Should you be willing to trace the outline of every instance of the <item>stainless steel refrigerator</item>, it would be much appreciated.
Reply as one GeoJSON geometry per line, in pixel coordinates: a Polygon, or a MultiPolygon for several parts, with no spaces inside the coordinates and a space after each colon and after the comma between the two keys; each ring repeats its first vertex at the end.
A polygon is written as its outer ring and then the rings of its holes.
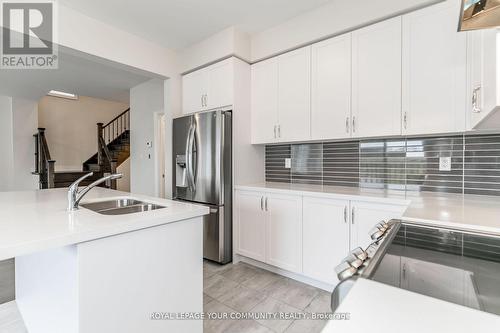
{"type": "Polygon", "coordinates": [[[204,258],[221,263],[229,263],[232,259],[232,122],[231,111],[215,111],[200,113],[173,119],[173,199],[206,205],[210,208],[210,214],[204,217],[203,234],[204,258]]]}

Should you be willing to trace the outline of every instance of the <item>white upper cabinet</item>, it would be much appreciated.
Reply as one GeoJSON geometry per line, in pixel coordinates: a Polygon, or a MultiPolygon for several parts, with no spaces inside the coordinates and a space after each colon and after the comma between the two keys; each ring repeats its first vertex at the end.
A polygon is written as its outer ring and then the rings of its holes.
{"type": "Polygon", "coordinates": [[[182,85],[183,103],[182,108],[184,114],[229,106],[233,104],[234,74],[234,59],[230,58],[215,64],[188,74],[184,75],[182,79],[182,85]]]}
{"type": "Polygon", "coordinates": [[[205,100],[206,88],[208,84],[208,77],[206,71],[200,70],[188,74],[183,76],[182,81],[182,106],[184,115],[185,114],[205,110],[205,100]]]}
{"type": "Polygon", "coordinates": [[[349,251],[349,201],[323,198],[303,197],[303,274],[317,280],[334,285],[338,282],[334,269],[342,260],[349,251]]]}
{"type": "Polygon", "coordinates": [[[351,34],[347,34],[312,45],[312,52],[311,126],[311,138],[314,140],[321,140],[345,138],[350,136],[351,120],[351,34]]]}
{"type": "Polygon", "coordinates": [[[306,140],[310,139],[310,119],[311,115],[310,108],[311,57],[311,47],[307,47],[286,53],[278,57],[278,125],[277,132],[278,140],[283,142],[306,140]]]}
{"type": "Polygon", "coordinates": [[[352,132],[354,137],[401,135],[401,17],[396,17],[352,32],[352,132]]]}
{"type": "Polygon", "coordinates": [[[403,16],[403,115],[403,134],[427,134],[451,132],[457,132],[465,130],[465,114],[467,90],[467,34],[463,32],[457,32],[457,21],[461,8],[460,1],[449,0],[403,16]]]}
{"type": "Polygon", "coordinates": [[[486,30],[472,31],[468,33],[469,51],[468,55],[471,74],[468,89],[468,102],[466,108],[466,119],[468,122],[467,129],[486,128],[490,129],[492,128],[496,129],[500,128],[500,123],[498,120],[491,122],[482,122],[495,113],[500,107],[500,87],[498,81],[497,58],[498,52],[497,48],[498,42],[498,33],[496,29],[488,29],[486,30]]]}
{"type": "Polygon", "coordinates": [[[222,61],[211,66],[207,67],[208,75],[208,82],[209,82],[207,91],[206,102],[208,109],[230,106],[233,104],[234,84],[234,66],[233,59],[229,57],[229,59],[222,61]]]}
{"type": "Polygon", "coordinates": [[[251,140],[253,144],[271,143],[277,141],[278,109],[278,62],[277,58],[272,58],[252,65],[251,68],[251,140]]]}

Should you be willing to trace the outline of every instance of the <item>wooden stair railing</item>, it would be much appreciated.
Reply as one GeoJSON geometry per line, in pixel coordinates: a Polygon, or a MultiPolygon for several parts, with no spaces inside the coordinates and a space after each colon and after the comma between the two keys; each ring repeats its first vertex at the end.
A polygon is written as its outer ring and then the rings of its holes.
{"type": "MultiPolygon", "coordinates": [[[[130,128],[130,107],[105,125],[102,123],[97,123],[97,148],[98,164],[101,171],[104,171],[108,167],[111,173],[116,173],[117,163],[117,159],[113,157],[107,145],[124,133],[130,128]]],[[[110,186],[112,189],[116,189],[116,180],[112,180],[110,186]]]]}
{"type": "Polygon", "coordinates": [[[34,134],[35,142],[35,169],[34,174],[38,174],[40,179],[39,187],[40,189],[55,188],[55,162],[57,161],[51,159],[50,153],[46,139],[45,134],[45,128],[38,128],[38,133],[34,134]]]}

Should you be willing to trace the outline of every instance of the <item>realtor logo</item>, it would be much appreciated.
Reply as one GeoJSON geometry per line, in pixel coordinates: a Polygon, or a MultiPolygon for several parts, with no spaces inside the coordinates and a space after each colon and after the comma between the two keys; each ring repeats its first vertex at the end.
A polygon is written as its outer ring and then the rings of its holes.
{"type": "Polygon", "coordinates": [[[0,67],[4,69],[57,69],[57,45],[55,39],[55,3],[51,1],[41,1],[37,2],[32,0],[28,2],[19,1],[1,1],[1,23],[2,29],[1,40],[1,60],[0,67]]]}

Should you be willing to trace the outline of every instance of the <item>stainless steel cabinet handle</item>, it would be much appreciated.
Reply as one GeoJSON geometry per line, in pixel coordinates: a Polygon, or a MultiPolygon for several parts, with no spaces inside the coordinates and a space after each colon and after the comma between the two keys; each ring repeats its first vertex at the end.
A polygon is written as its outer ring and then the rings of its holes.
{"type": "Polygon", "coordinates": [[[354,134],[356,131],[356,119],[354,115],[352,118],[352,130],[354,134]]]}
{"type": "Polygon", "coordinates": [[[265,197],[265,211],[268,211],[268,199],[269,198],[265,197]]]}
{"type": "Polygon", "coordinates": [[[345,122],[346,129],[346,133],[349,133],[349,129],[350,117],[348,117],[350,116],[346,117],[346,124],[345,122]]]}
{"type": "Polygon", "coordinates": [[[481,111],[481,109],[479,99],[479,94],[481,89],[480,85],[479,87],[477,87],[473,90],[472,99],[472,112],[475,113],[480,113],[481,111]]]}
{"type": "Polygon", "coordinates": [[[280,125],[278,125],[278,137],[281,138],[281,132],[280,125]]]}
{"type": "Polygon", "coordinates": [[[352,207],[351,214],[351,224],[353,224],[354,226],[355,220],[355,207],[352,207]]]}
{"type": "Polygon", "coordinates": [[[201,95],[200,101],[201,103],[201,107],[204,107],[204,95],[201,95]]]}
{"type": "Polygon", "coordinates": [[[407,129],[408,119],[407,113],[405,110],[403,117],[403,121],[404,129],[407,129]]]}
{"type": "Polygon", "coordinates": [[[209,95],[205,94],[205,107],[208,107],[208,96],[209,95]]]}
{"type": "Polygon", "coordinates": [[[275,125],[274,125],[274,137],[276,140],[277,135],[276,137],[277,130],[277,126],[275,125]]]}
{"type": "Polygon", "coordinates": [[[263,203],[263,196],[261,196],[260,203],[261,210],[264,210],[263,203]]]}
{"type": "Polygon", "coordinates": [[[344,208],[344,223],[345,223],[349,222],[347,220],[347,209],[348,209],[346,205],[344,208]]]}

